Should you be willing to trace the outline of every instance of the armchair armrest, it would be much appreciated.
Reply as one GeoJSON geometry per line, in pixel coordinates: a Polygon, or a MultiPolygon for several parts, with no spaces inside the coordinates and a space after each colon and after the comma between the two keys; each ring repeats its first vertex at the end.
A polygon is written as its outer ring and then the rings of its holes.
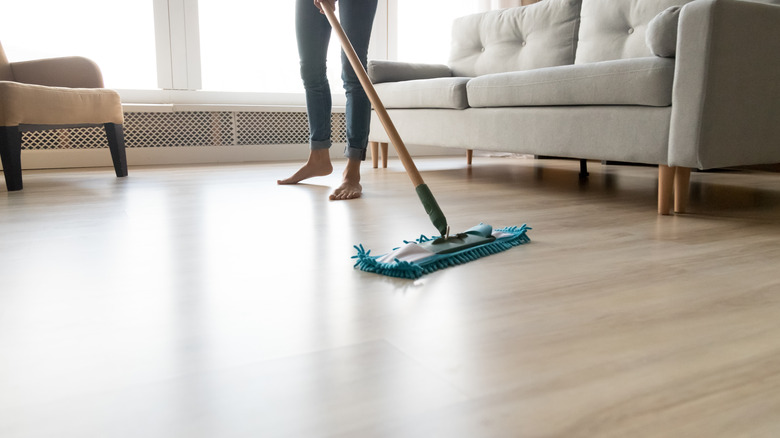
{"type": "Polygon", "coordinates": [[[452,77],[451,67],[441,64],[411,63],[395,61],[377,60],[372,60],[368,62],[367,72],[372,83],[393,82],[423,79],[428,79],[444,77],[452,77]]]}
{"type": "Polygon", "coordinates": [[[103,81],[102,74],[97,64],[87,58],[79,57],[61,57],[10,63],[15,82],[40,85],[76,88],[103,88],[103,81]]]}
{"type": "Polygon", "coordinates": [[[681,10],[678,30],[676,68],[673,89],[668,164],[701,169],[780,162],[780,55],[780,6],[745,1],[723,0],[699,0],[685,5],[681,10]]]}

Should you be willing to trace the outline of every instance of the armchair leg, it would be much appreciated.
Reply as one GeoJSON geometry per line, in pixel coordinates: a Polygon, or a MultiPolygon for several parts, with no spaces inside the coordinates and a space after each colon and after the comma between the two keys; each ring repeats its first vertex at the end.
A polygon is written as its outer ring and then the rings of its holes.
{"type": "Polygon", "coordinates": [[[18,126],[4,126],[0,128],[0,158],[2,162],[6,185],[8,192],[22,190],[23,186],[22,179],[21,156],[21,132],[18,126]]]}
{"type": "Polygon", "coordinates": [[[115,171],[117,177],[124,177],[128,175],[125,145],[123,131],[123,126],[120,124],[106,123],[104,125],[115,171]]]}
{"type": "Polygon", "coordinates": [[[473,157],[473,150],[471,149],[467,149],[466,154],[467,152],[467,165],[472,165],[473,157]]]}

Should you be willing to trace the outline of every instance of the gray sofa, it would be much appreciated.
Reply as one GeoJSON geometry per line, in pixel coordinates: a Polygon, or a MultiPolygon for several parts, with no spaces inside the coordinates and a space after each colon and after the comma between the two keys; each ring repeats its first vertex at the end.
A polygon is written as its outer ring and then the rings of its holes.
{"type": "MultiPolygon", "coordinates": [[[[450,57],[447,66],[371,60],[368,67],[369,75],[403,140],[408,144],[659,165],[659,214],[674,212],[685,211],[691,170],[780,162],[780,6],[778,1],[708,0],[544,0],[536,4],[461,17],[454,22],[450,57]]],[[[390,142],[375,113],[369,138],[373,150],[390,142]]]]}

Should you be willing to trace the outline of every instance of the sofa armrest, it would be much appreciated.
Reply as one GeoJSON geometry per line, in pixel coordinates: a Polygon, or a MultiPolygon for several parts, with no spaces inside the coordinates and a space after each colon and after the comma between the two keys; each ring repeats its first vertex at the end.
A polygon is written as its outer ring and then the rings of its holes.
{"type": "Polygon", "coordinates": [[[79,57],[60,57],[10,63],[15,81],[23,83],[50,86],[77,88],[104,88],[102,74],[97,64],[87,58],[79,57]]]}
{"type": "Polygon", "coordinates": [[[395,82],[413,80],[438,78],[443,77],[452,77],[450,66],[439,64],[411,63],[405,62],[381,60],[372,60],[368,62],[367,72],[372,83],[395,82]]]}
{"type": "Polygon", "coordinates": [[[681,10],[678,30],[676,68],[673,89],[669,152],[669,165],[700,168],[699,169],[780,162],[780,55],[780,6],[745,1],[723,0],[699,0],[685,5],[681,10]]]}

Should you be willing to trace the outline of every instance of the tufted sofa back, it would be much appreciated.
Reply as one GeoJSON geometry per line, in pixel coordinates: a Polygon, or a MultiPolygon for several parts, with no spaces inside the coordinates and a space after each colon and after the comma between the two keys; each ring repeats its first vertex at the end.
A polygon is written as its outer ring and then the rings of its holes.
{"type": "MultiPolygon", "coordinates": [[[[528,70],[576,63],[580,64],[628,58],[649,57],[653,55],[646,43],[646,32],[649,22],[659,13],[672,6],[681,6],[696,0],[545,0],[528,6],[497,10],[461,17],[455,20],[452,30],[452,46],[448,64],[454,76],[473,77],[494,73],[528,70]]],[[[774,3],[780,0],[753,0],[774,3]]]]}
{"type": "Polygon", "coordinates": [[[627,58],[648,57],[653,55],[646,43],[645,35],[648,23],[659,13],[671,6],[680,6],[694,0],[583,0],[581,10],[581,19],[579,31],[578,45],[575,63],[579,64],[627,58]]]}
{"type": "Polygon", "coordinates": [[[453,25],[452,46],[448,64],[451,68],[454,76],[474,77],[486,74],[532,69],[570,64],[574,62],[576,50],[581,0],[545,0],[532,5],[470,15],[456,19],[453,25]]]}

